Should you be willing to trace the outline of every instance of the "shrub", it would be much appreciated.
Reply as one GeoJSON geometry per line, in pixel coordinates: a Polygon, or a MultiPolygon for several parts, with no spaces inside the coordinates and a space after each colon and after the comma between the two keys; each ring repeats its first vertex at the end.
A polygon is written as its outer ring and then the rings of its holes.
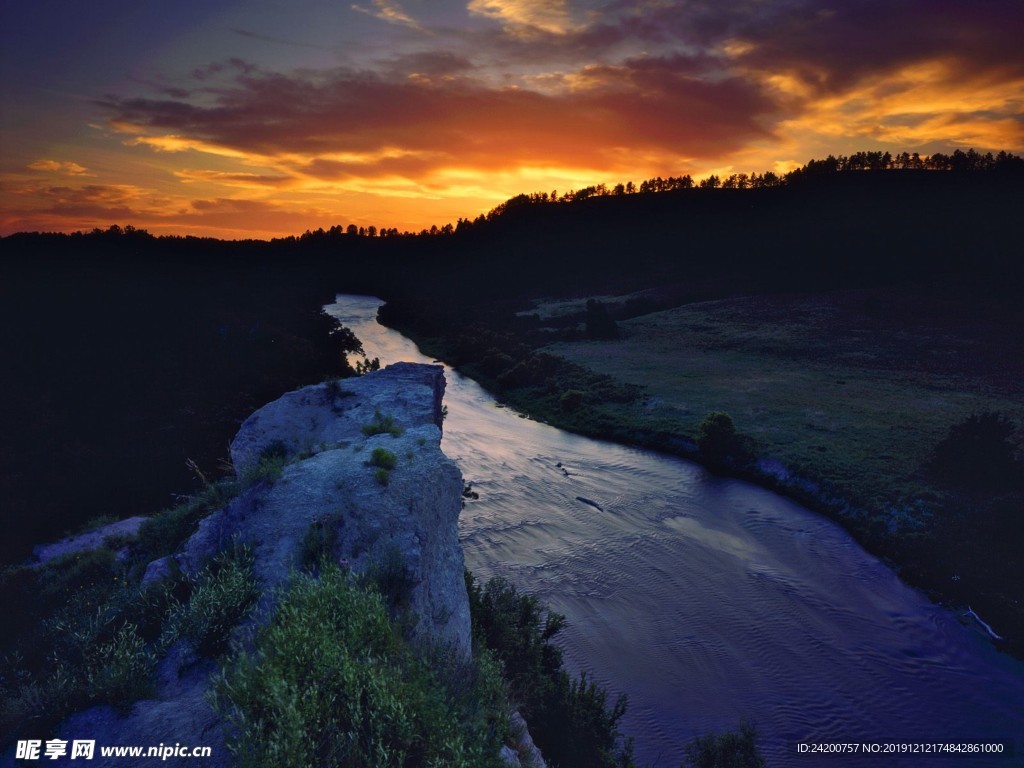
{"type": "Polygon", "coordinates": [[[110,704],[122,710],[152,690],[151,674],[156,662],[156,654],[146,643],[157,636],[169,606],[174,603],[174,582],[143,589],[126,581],[123,564],[117,563],[107,549],[66,555],[39,568],[6,572],[0,581],[23,626],[32,628],[17,638],[5,638],[0,653],[0,732],[12,736],[51,726],[72,711],[90,704],[110,704]]]}
{"type": "Polygon", "coordinates": [[[697,445],[701,455],[711,466],[719,466],[724,463],[727,458],[735,456],[741,451],[741,445],[732,418],[725,412],[710,412],[699,424],[697,430],[697,445]]]}
{"type": "Polygon", "coordinates": [[[215,658],[226,650],[231,630],[241,622],[250,611],[259,595],[259,587],[252,574],[253,556],[251,550],[237,543],[215,557],[200,576],[188,602],[174,610],[161,643],[165,648],[182,636],[192,639],[201,654],[215,658]]]}
{"type": "Polygon", "coordinates": [[[365,588],[372,589],[382,596],[391,608],[403,607],[408,604],[408,600],[415,582],[397,545],[385,548],[380,557],[369,564],[360,578],[360,584],[365,588]]]}
{"type": "Polygon", "coordinates": [[[593,339],[614,339],[618,337],[618,329],[615,321],[611,318],[605,305],[596,299],[588,299],[586,303],[586,318],[585,323],[587,336],[593,339]]]}
{"type": "MultiPolygon", "coordinates": [[[[253,653],[240,652],[229,661],[214,687],[214,702],[233,729],[228,744],[244,766],[283,768],[317,765],[371,766],[442,765],[457,768],[498,768],[502,731],[491,726],[500,719],[492,697],[483,699],[473,694],[480,686],[471,685],[469,693],[447,682],[413,654],[391,624],[381,596],[354,585],[339,568],[326,567],[319,581],[305,575],[295,575],[281,598],[275,616],[257,632],[253,653]],[[476,703],[485,704],[482,711],[473,710],[476,703]]],[[[486,681],[488,670],[482,666],[478,675],[486,681]]]]}
{"type": "Polygon", "coordinates": [[[721,734],[708,734],[696,738],[685,747],[685,760],[681,768],[763,768],[765,761],[756,748],[756,730],[750,725],[745,723],[740,726],[739,732],[728,732],[721,734]]]}
{"type": "Polygon", "coordinates": [[[534,596],[522,595],[503,578],[494,578],[481,587],[467,571],[466,577],[474,635],[478,642],[490,649],[502,664],[510,693],[531,725],[531,734],[546,759],[561,768],[629,768],[633,766],[631,740],[622,737],[617,725],[626,712],[627,703],[624,694],[609,708],[606,691],[583,676],[574,679],[562,669],[562,653],[550,640],[564,627],[564,617],[544,609],[534,596]]]}
{"type": "Polygon", "coordinates": [[[370,464],[373,466],[389,470],[394,469],[397,464],[397,457],[394,453],[383,448],[378,447],[373,449],[371,453],[370,464]]]}
{"type": "Polygon", "coordinates": [[[568,413],[576,411],[580,406],[584,399],[584,393],[576,389],[570,389],[562,394],[559,400],[559,406],[562,411],[568,413]]]}
{"type": "Polygon", "coordinates": [[[396,437],[400,436],[404,431],[395,424],[394,418],[390,415],[384,415],[379,410],[375,410],[374,419],[371,423],[362,426],[361,429],[364,435],[368,436],[372,436],[386,433],[396,437]]]}
{"type": "Polygon", "coordinates": [[[304,536],[300,552],[300,567],[315,572],[329,561],[333,559],[339,539],[339,529],[344,523],[344,517],[339,512],[312,521],[304,536]]]}
{"type": "Polygon", "coordinates": [[[123,711],[130,707],[132,703],[151,694],[153,689],[152,673],[156,665],[156,656],[146,648],[145,642],[133,624],[124,624],[114,635],[110,641],[91,648],[86,661],[85,684],[89,700],[96,703],[108,703],[123,711]]]}
{"type": "Polygon", "coordinates": [[[1016,426],[1008,417],[998,412],[987,412],[973,415],[950,428],[947,435],[935,446],[928,464],[929,471],[945,484],[972,490],[999,489],[1021,485],[1024,478],[1024,469],[1016,456],[1016,448],[1012,441],[1016,426]]]}
{"type": "Polygon", "coordinates": [[[175,552],[193,532],[201,519],[212,512],[224,507],[236,496],[239,490],[238,484],[228,480],[211,485],[198,494],[172,508],[151,516],[139,528],[136,547],[140,560],[149,561],[175,552]]]}
{"type": "Polygon", "coordinates": [[[289,461],[289,451],[285,442],[280,439],[276,439],[267,444],[260,452],[256,462],[243,470],[238,479],[241,491],[261,483],[273,484],[280,478],[284,468],[289,461]]]}
{"type": "Polygon", "coordinates": [[[367,359],[369,358],[365,358],[361,361],[357,361],[353,369],[357,375],[364,375],[367,373],[380,370],[380,362],[379,358],[367,359]]]}

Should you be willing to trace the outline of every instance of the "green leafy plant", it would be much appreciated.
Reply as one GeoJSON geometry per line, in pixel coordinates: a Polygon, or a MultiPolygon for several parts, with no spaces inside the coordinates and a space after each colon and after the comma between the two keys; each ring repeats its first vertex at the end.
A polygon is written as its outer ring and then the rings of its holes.
{"type": "Polygon", "coordinates": [[[213,484],[174,507],[153,515],[143,522],[139,529],[135,548],[138,559],[146,562],[175,552],[193,532],[201,519],[212,512],[221,509],[237,496],[240,488],[239,484],[232,480],[224,480],[213,484]]]}
{"type": "Polygon", "coordinates": [[[213,657],[218,656],[226,650],[231,632],[249,613],[259,595],[258,585],[252,574],[253,553],[249,548],[236,543],[215,557],[199,577],[189,600],[174,610],[160,643],[166,647],[182,636],[192,640],[201,654],[213,657]]]}
{"type": "Polygon", "coordinates": [[[728,732],[720,734],[707,734],[696,738],[687,744],[682,768],[763,768],[765,762],[756,747],[756,730],[749,723],[742,723],[738,732],[728,732]]]}
{"type": "Polygon", "coordinates": [[[130,566],[116,560],[108,549],[68,554],[36,569],[15,569],[4,571],[0,577],[3,600],[32,630],[15,637],[4,634],[0,648],[0,734],[28,733],[26,729],[52,725],[72,711],[91,704],[110,704],[122,710],[152,691],[152,672],[160,652],[153,641],[160,635],[168,611],[183,593],[181,581],[171,580],[144,587],[130,581],[130,566]]]}
{"type": "Polygon", "coordinates": [[[253,652],[240,652],[229,659],[213,690],[214,703],[233,729],[228,743],[242,765],[258,768],[304,768],[311,765],[375,766],[442,765],[457,768],[497,768],[503,730],[498,727],[506,701],[495,695],[493,664],[469,675],[469,685],[452,684],[465,676],[439,674],[410,650],[389,620],[382,596],[353,583],[345,572],[332,565],[323,571],[319,580],[298,573],[281,595],[276,614],[257,633],[253,652]]]}
{"type": "Polygon", "coordinates": [[[147,647],[144,639],[138,634],[136,625],[126,624],[116,631],[111,640],[90,648],[86,660],[85,685],[89,701],[109,703],[123,711],[130,707],[132,703],[151,694],[153,690],[152,674],[158,659],[147,647]]]}
{"type": "Polygon", "coordinates": [[[334,557],[335,551],[340,537],[339,532],[340,527],[344,525],[344,516],[340,513],[334,513],[311,521],[304,536],[300,551],[299,561],[302,568],[309,571],[316,572],[334,557]]]}
{"type": "Polygon", "coordinates": [[[280,478],[284,467],[288,462],[288,448],[282,440],[275,440],[270,443],[260,452],[257,462],[243,471],[240,480],[242,487],[247,488],[262,482],[272,484],[280,478]]]}
{"type": "Polygon", "coordinates": [[[551,641],[565,625],[565,617],[545,609],[535,597],[520,594],[507,580],[496,578],[481,586],[467,570],[466,577],[474,635],[478,643],[490,649],[501,663],[510,693],[531,726],[531,734],[547,760],[561,768],[633,768],[632,742],[619,732],[618,723],[625,714],[627,703],[623,694],[609,707],[606,691],[585,677],[573,678],[562,667],[562,653],[551,641]]]}
{"type": "Polygon", "coordinates": [[[387,469],[394,469],[397,464],[397,457],[394,453],[383,448],[377,447],[371,452],[370,465],[387,469]]]}
{"type": "Polygon", "coordinates": [[[395,544],[384,548],[382,554],[370,563],[361,575],[359,581],[364,588],[371,589],[379,593],[390,607],[395,608],[405,607],[408,603],[412,588],[415,586],[415,581],[399,548],[395,544]]]}
{"type": "Polygon", "coordinates": [[[397,426],[392,416],[383,414],[379,409],[374,412],[374,419],[371,423],[363,425],[361,429],[364,435],[371,436],[387,433],[397,438],[402,434],[404,430],[397,426]]]}
{"type": "Polygon", "coordinates": [[[375,468],[374,475],[378,483],[384,486],[388,485],[390,481],[390,471],[397,466],[397,457],[394,453],[383,448],[378,447],[373,449],[370,459],[368,463],[375,468]]]}

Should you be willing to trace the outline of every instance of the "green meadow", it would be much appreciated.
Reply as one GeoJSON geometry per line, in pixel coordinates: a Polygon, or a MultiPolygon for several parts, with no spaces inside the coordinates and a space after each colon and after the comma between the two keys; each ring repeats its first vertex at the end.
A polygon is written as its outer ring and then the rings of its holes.
{"type": "MultiPolygon", "coordinates": [[[[595,371],[643,388],[646,398],[629,406],[634,421],[676,434],[694,435],[698,422],[711,410],[730,413],[739,432],[753,439],[757,456],[776,460],[792,471],[873,510],[907,511],[908,502],[934,495],[931,481],[921,468],[950,427],[975,412],[1001,411],[1019,423],[1024,421],[1024,357],[1021,340],[1001,332],[1001,317],[989,315],[963,316],[967,309],[953,302],[888,290],[805,295],[767,295],[699,302],[619,321],[619,339],[552,344],[546,350],[595,371]]],[[[565,308],[564,303],[537,304],[540,315],[565,308]]]]}

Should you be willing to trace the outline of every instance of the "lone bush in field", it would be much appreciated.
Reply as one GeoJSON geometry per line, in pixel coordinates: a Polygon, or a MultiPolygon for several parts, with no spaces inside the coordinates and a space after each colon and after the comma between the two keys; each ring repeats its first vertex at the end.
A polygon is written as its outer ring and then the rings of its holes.
{"type": "Polygon", "coordinates": [[[1013,422],[1000,412],[986,412],[978,414],[973,414],[963,421],[951,427],[946,437],[935,446],[927,468],[932,474],[947,484],[971,490],[1002,489],[1015,485],[1020,486],[1024,480],[1024,467],[1016,457],[1016,448],[1011,439],[1016,429],[1013,422]]]}
{"type": "Polygon", "coordinates": [[[734,457],[741,452],[741,444],[732,419],[726,412],[711,412],[698,424],[696,441],[701,455],[711,466],[721,466],[727,458],[734,457]]]}

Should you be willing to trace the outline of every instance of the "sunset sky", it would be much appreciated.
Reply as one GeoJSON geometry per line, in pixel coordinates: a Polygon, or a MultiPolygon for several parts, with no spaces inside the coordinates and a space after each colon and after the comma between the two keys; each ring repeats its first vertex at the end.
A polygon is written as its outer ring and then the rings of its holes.
{"type": "Polygon", "coordinates": [[[228,0],[124,1],[0,0],[0,234],[27,230],[68,231],[129,224],[157,233],[196,234],[229,238],[282,236],[340,223],[415,230],[475,216],[516,194],[674,175],[786,170],[815,157],[872,148],[927,153],[964,148],[1024,152],[1024,4],[1018,0],[326,0],[228,0]]]}

